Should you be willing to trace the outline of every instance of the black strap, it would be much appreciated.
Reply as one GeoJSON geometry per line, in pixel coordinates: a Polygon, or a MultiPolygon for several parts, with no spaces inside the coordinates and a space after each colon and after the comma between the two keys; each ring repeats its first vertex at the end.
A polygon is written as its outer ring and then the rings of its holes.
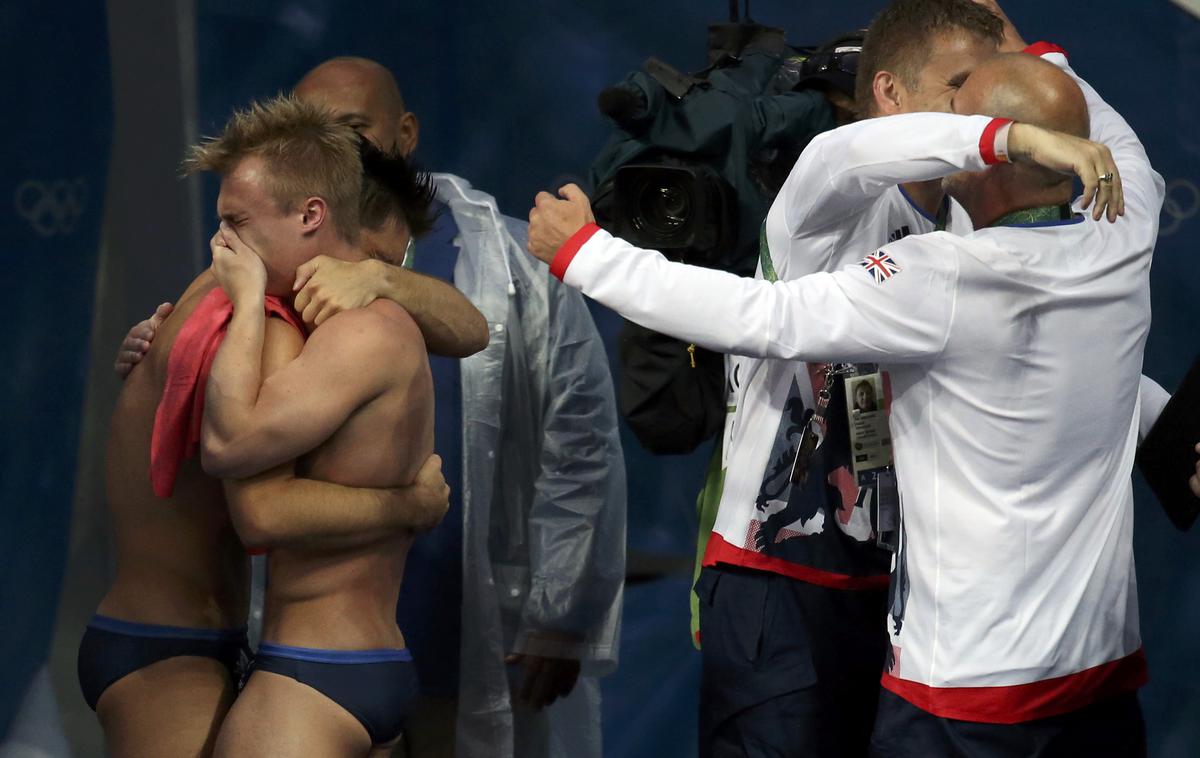
{"type": "Polygon", "coordinates": [[[935,221],[935,231],[946,231],[948,222],[950,203],[950,197],[946,194],[938,210],[935,221]]]}
{"type": "Polygon", "coordinates": [[[1189,530],[1200,513],[1200,500],[1192,492],[1187,480],[1195,473],[1197,455],[1194,448],[1200,440],[1200,357],[1198,357],[1180,386],[1170,400],[1137,451],[1136,462],[1172,523],[1182,531],[1189,530]]]}
{"type": "Polygon", "coordinates": [[[853,364],[839,363],[825,364],[825,377],[822,388],[816,395],[815,408],[805,412],[804,423],[805,427],[793,466],[790,479],[794,483],[803,485],[807,478],[812,456],[819,447],[826,433],[828,408],[834,384],[847,374],[854,370],[853,364]]]}

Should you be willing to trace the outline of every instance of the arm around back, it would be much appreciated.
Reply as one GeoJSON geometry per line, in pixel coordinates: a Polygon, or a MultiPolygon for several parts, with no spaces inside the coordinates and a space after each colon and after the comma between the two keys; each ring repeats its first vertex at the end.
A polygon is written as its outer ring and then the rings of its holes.
{"type": "Polygon", "coordinates": [[[460,358],[472,355],[484,349],[489,341],[486,319],[465,296],[449,283],[376,259],[350,263],[322,256],[318,256],[298,269],[296,307],[310,326],[320,325],[328,318],[341,311],[363,307],[380,297],[391,300],[406,309],[421,331],[428,351],[436,355],[460,358]]]}
{"type": "Polygon", "coordinates": [[[244,480],[225,480],[225,493],[234,526],[245,546],[270,547],[299,544],[328,549],[353,548],[389,537],[399,531],[425,531],[437,525],[447,510],[449,490],[442,475],[440,458],[432,455],[421,468],[413,484],[392,489],[360,488],[296,477],[294,462],[244,480]]]}

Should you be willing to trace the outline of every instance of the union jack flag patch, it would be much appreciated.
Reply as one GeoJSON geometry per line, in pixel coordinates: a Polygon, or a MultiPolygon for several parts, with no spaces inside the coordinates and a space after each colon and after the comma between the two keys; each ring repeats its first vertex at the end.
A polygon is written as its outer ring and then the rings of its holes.
{"type": "Polygon", "coordinates": [[[873,277],[876,284],[881,284],[901,270],[892,258],[881,251],[875,254],[869,255],[858,264],[868,271],[873,277]]]}

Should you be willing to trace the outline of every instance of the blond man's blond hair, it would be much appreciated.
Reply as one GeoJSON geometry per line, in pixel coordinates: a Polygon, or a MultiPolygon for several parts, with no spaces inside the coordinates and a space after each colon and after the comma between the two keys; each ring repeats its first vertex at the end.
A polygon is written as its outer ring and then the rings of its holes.
{"type": "Polygon", "coordinates": [[[246,108],[234,113],[219,136],[207,138],[190,149],[182,167],[186,174],[209,171],[225,177],[245,159],[256,155],[266,163],[264,186],[282,212],[289,212],[300,207],[307,198],[317,196],[326,202],[334,229],[345,240],[352,243],[357,240],[359,228],[359,203],[363,179],[359,135],[344,118],[323,107],[282,94],[264,102],[253,102],[246,108]]]}

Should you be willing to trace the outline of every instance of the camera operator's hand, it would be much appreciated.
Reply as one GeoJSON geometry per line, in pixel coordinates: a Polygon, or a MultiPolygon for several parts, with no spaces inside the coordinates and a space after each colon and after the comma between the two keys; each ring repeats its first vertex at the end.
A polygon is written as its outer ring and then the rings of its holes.
{"type": "Polygon", "coordinates": [[[1004,40],[998,49],[1002,53],[1015,52],[1022,52],[1028,45],[1017,31],[1011,21],[1001,8],[996,0],[972,0],[978,4],[983,6],[1000,18],[1004,26],[1004,40]]]}
{"type": "Polygon", "coordinates": [[[529,213],[530,222],[528,244],[528,250],[540,260],[548,264],[552,261],[557,251],[582,227],[595,221],[587,195],[576,184],[568,184],[559,189],[558,194],[564,199],[559,199],[547,192],[539,192],[535,199],[535,206],[529,213]]]}
{"type": "Polygon", "coordinates": [[[1077,175],[1083,184],[1082,208],[1087,209],[1091,204],[1093,219],[1098,220],[1107,213],[1107,218],[1111,222],[1124,213],[1123,193],[1120,175],[1110,150],[1105,146],[1082,138],[1021,123],[1014,123],[1009,131],[1008,152],[1014,162],[1033,163],[1058,172],[1077,175]],[[1101,181],[1100,177],[1109,175],[1109,181],[1101,181]]]}

